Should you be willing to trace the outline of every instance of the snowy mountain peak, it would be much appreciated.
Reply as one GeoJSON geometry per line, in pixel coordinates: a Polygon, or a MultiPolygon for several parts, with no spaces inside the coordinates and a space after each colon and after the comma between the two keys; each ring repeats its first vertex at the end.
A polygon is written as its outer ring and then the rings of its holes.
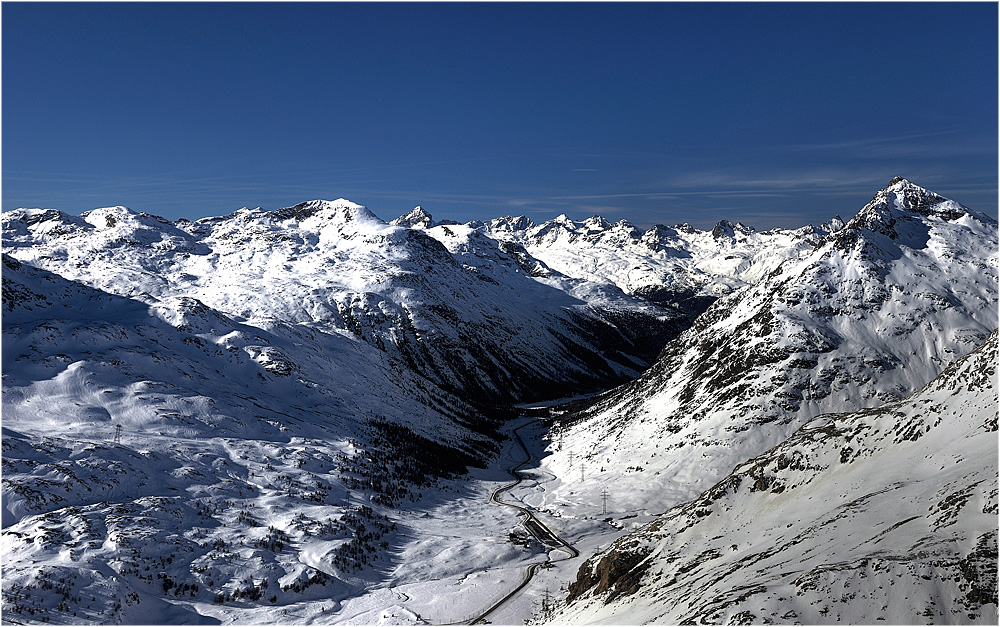
{"type": "Polygon", "coordinates": [[[734,223],[728,220],[722,219],[713,228],[711,233],[714,239],[718,240],[724,238],[735,238],[737,233],[744,235],[751,233],[755,230],[738,222],[734,223]]]}
{"type": "Polygon", "coordinates": [[[732,223],[727,220],[720,220],[713,228],[711,232],[712,235],[716,240],[724,238],[732,238],[735,234],[732,223]]]}
{"type": "Polygon", "coordinates": [[[995,222],[989,217],[969,209],[958,203],[912,183],[900,177],[895,177],[888,187],[876,193],[872,200],[844,225],[843,229],[833,236],[842,249],[867,238],[862,234],[868,232],[884,236],[891,240],[909,240],[915,237],[919,240],[922,232],[926,236],[927,225],[923,222],[928,218],[952,223],[967,215],[981,223],[990,225],[995,222]]]}
{"type": "Polygon", "coordinates": [[[884,215],[893,213],[914,214],[929,217],[935,217],[945,220],[952,221],[972,212],[961,204],[941,196],[936,193],[914,184],[901,177],[896,177],[891,181],[889,186],[877,193],[869,204],[859,212],[859,215],[884,215]]]}
{"type": "MultiPolygon", "coordinates": [[[[935,215],[934,207],[949,201],[942,196],[916,185],[901,177],[895,177],[884,191],[886,201],[894,208],[900,211],[905,211],[927,215],[935,215]]],[[[956,203],[951,203],[959,207],[956,203]]]]}
{"type": "Polygon", "coordinates": [[[124,206],[114,206],[95,209],[91,211],[81,214],[85,221],[99,229],[109,228],[113,228],[121,222],[132,221],[139,217],[137,213],[124,206]]]}
{"type": "Polygon", "coordinates": [[[361,223],[367,223],[386,224],[366,207],[341,198],[334,201],[320,200],[307,201],[290,207],[277,210],[272,213],[274,218],[281,221],[294,220],[301,223],[315,221],[326,223],[345,224],[354,222],[361,223]]]}
{"type": "Polygon", "coordinates": [[[830,220],[821,224],[821,229],[830,233],[836,232],[844,228],[845,223],[841,216],[837,214],[830,220]]]}
{"type": "Polygon", "coordinates": [[[524,232],[536,225],[530,218],[522,215],[517,217],[509,216],[499,217],[492,220],[488,223],[488,227],[491,232],[504,233],[524,232]]]}
{"type": "Polygon", "coordinates": [[[77,216],[50,209],[20,209],[4,212],[2,218],[4,245],[11,247],[31,246],[34,240],[39,239],[60,242],[52,253],[58,257],[90,251],[78,263],[89,264],[91,260],[88,255],[93,251],[126,247],[154,246],[164,250],[192,252],[190,236],[169,221],[159,216],[134,211],[122,206],[95,209],[77,216]]]}
{"type": "Polygon", "coordinates": [[[389,224],[410,228],[427,229],[436,226],[430,213],[426,212],[421,206],[417,206],[405,215],[392,220],[389,224]]]}
{"type": "Polygon", "coordinates": [[[607,230],[612,226],[610,222],[603,217],[595,215],[583,221],[582,226],[589,232],[598,232],[607,230]]]}
{"type": "Polygon", "coordinates": [[[4,212],[0,218],[3,227],[4,239],[5,244],[13,238],[26,236],[30,233],[41,235],[47,234],[57,236],[66,231],[68,223],[82,226],[86,224],[79,216],[73,216],[54,209],[38,209],[21,208],[10,211],[4,212]]]}

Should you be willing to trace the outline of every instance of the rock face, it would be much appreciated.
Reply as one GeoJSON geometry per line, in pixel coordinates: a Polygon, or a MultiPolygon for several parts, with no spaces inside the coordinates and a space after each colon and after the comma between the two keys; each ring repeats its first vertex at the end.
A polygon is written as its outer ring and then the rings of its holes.
{"type": "Polygon", "coordinates": [[[605,595],[605,604],[609,603],[619,597],[631,595],[639,591],[642,582],[642,578],[649,566],[646,560],[648,553],[640,551],[619,551],[613,549],[602,555],[598,561],[589,560],[581,566],[576,580],[569,585],[567,603],[571,603],[578,598],[585,595],[605,595]]]}
{"type": "Polygon", "coordinates": [[[740,464],[733,472],[693,500],[670,509],[650,525],[618,540],[607,550],[587,560],[569,591],[568,606],[553,619],[557,622],[642,624],[735,623],[956,623],[997,624],[997,335],[995,331],[983,345],[951,366],[912,396],[874,409],[819,416],[769,451],[740,464]]]}
{"type": "Polygon", "coordinates": [[[824,412],[874,407],[909,395],[986,338],[996,324],[997,284],[997,222],[902,180],[879,192],[844,228],[826,236],[806,257],[787,260],[759,282],[720,298],[683,333],[665,347],[657,363],[636,380],[603,395],[587,410],[562,418],[563,448],[552,447],[547,462],[556,474],[569,474],[570,454],[607,468],[641,468],[644,472],[625,473],[615,481],[623,509],[661,510],[698,495],[745,459],[778,444],[807,421],[824,412]]]}

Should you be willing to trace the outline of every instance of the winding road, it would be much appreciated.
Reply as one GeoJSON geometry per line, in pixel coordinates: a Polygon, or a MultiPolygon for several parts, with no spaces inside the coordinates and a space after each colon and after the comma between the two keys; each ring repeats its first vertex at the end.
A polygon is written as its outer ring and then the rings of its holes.
{"type": "Polygon", "coordinates": [[[515,481],[495,489],[490,496],[490,502],[497,505],[514,508],[523,514],[522,523],[527,531],[543,545],[551,549],[558,549],[566,552],[566,556],[558,559],[551,559],[547,556],[545,561],[529,565],[519,585],[480,614],[470,620],[468,624],[484,623],[489,615],[498,610],[526,587],[539,568],[546,567],[552,563],[574,558],[580,554],[577,550],[556,534],[536,517],[532,511],[525,507],[500,500],[500,495],[522,483],[524,477],[518,473],[518,470],[533,460],[518,431],[531,423],[527,423],[514,429],[513,433],[525,456],[523,461],[507,470],[515,481]]]}

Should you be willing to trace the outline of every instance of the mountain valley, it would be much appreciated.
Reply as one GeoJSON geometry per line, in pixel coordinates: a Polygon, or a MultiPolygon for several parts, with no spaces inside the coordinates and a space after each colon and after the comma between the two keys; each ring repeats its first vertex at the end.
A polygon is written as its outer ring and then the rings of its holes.
{"type": "Polygon", "coordinates": [[[724,220],[707,232],[685,225],[638,228],[624,221],[554,219],[538,225],[523,216],[460,224],[436,221],[421,207],[388,223],[350,200],[312,201],[274,211],[242,209],[226,216],[174,222],[119,206],[74,216],[54,210],[20,209],[3,213],[3,616],[10,623],[137,624],[222,623],[450,624],[469,621],[527,578],[524,589],[488,616],[492,622],[673,623],[997,622],[997,221],[898,177],[850,219],[762,232],[724,220]],[[526,508],[574,550],[552,548],[520,525],[518,512],[489,502],[522,459],[515,426],[529,456],[504,501],[526,508]]]}

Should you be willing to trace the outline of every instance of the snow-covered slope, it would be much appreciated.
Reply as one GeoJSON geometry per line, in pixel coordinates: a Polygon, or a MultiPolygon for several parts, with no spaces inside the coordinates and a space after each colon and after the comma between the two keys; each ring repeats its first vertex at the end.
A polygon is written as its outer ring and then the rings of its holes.
{"type": "Polygon", "coordinates": [[[456,256],[421,229],[387,225],[361,205],[341,200],[309,202],[273,212],[245,209],[228,216],[175,223],[120,207],[97,209],[77,218],[56,211],[18,210],[3,214],[5,252],[22,261],[112,293],[154,304],[190,297],[234,319],[258,327],[277,321],[328,332],[342,331],[356,335],[441,386],[480,401],[493,402],[570,393],[616,383],[637,374],[650,360],[647,342],[637,342],[614,324],[614,313],[625,308],[649,325],[669,324],[669,315],[618,292],[613,309],[604,310],[601,302],[582,300],[586,290],[571,293],[533,279],[523,268],[535,263],[513,254],[494,240],[480,238],[456,256]]]}
{"type": "MultiPolygon", "coordinates": [[[[469,231],[432,229],[447,247],[420,229],[387,225],[358,204],[316,201],[273,212],[243,210],[227,217],[175,223],[115,206],[74,217],[56,211],[20,210],[3,214],[3,508],[4,616],[14,621],[115,623],[224,621],[265,622],[346,621],[343,604],[384,586],[395,555],[428,554],[412,531],[397,535],[396,525],[438,508],[444,497],[432,487],[438,480],[493,458],[495,422],[466,400],[514,399],[533,394],[559,395],[633,376],[654,353],[629,339],[671,321],[662,309],[608,287],[531,271],[540,264],[518,248],[469,231]]],[[[522,550],[506,542],[470,548],[458,537],[447,549],[465,551],[468,559],[438,572],[521,559],[522,550]]],[[[409,582],[406,569],[391,580],[409,582]]]]}
{"type": "Polygon", "coordinates": [[[3,609],[5,620],[108,624],[196,622],[211,616],[224,620],[301,622],[381,581],[392,553],[405,541],[395,532],[401,504],[419,508],[422,492],[441,478],[492,458],[496,441],[479,433],[492,423],[470,406],[356,337],[276,321],[254,328],[190,298],[162,299],[152,305],[75,282],[3,255],[3,309],[3,609]]]}
{"type": "Polygon", "coordinates": [[[819,416],[772,449],[739,465],[731,474],[692,501],[674,507],[649,526],[622,538],[584,564],[569,590],[571,602],[552,621],[579,624],[750,624],[793,623],[997,624],[997,450],[997,332],[984,345],[951,366],[913,396],[871,410],[819,416]]]}
{"type": "Polygon", "coordinates": [[[562,215],[538,226],[524,216],[497,218],[484,225],[486,233],[499,240],[519,243],[530,254],[554,270],[571,277],[613,284],[625,292],[656,302],[682,305],[700,313],[712,300],[737,288],[757,281],[787,259],[806,255],[824,236],[844,226],[839,216],[819,227],[807,226],[793,230],[776,229],[760,233],[742,224],[722,220],[710,231],[702,231],[685,224],[673,226],[656,225],[644,231],[623,220],[613,224],[598,215],[583,221],[574,221],[562,215]]]}
{"type": "Polygon", "coordinates": [[[842,228],[826,237],[807,257],[788,260],[759,282],[721,298],[665,349],[657,363],[637,380],[600,396],[590,409],[565,418],[559,445],[553,445],[544,466],[566,482],[548,496],[552,504],[569,494],[614,485],[620,509],[658,511],[691,498],[720,479],[738,463],[777,444],[819,413],[874,407],[910,394],[939,373],[946,365],[979,344],[997,324],[997,222],[903,180],[895,180],[842,228]],[[573,458],[588,465],[588,477],[574,479],[573,458]]]}
{"type": "Polygon", "coordinates": [[[464,267],[471,268],[485,276],[502,274],[501,268],[510,268],[512,259],[517,265],[519,274],[530,277],[540,285],[564,293],[586,305],[589,322],[577,317],[577,322],[595,338],[589,341],[602,347],[605,357],[613,357],[614,361],[627,363],[637,356],[651,364],[663,346],[690,325],[693,316],[683,308],[673,303],[657,303],[625,293],[614,284],[599,280],[570,277],[552,269],[533,257],[520,244],[491,238],[482,227],[474,223],[462,225],[439,225],[426,229],[426,233],[444,245],[464,267]],[[626,342],[616,338],[616,333],[624,336],[626,342]],[[614,328],[615,332],[610,334],[606,327],[614,328]]]}

